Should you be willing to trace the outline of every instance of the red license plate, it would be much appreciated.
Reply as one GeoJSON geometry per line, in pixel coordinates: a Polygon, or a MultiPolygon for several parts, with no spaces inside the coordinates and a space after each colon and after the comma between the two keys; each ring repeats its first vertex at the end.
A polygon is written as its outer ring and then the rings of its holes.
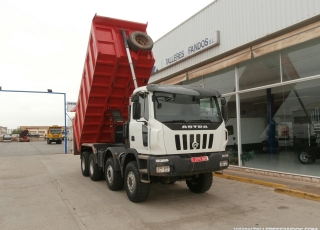
{"type": "Polygon", "coordinates": [[[192,157],[191,160],[192,163],[201,162],[208,161],[208,159],[209,161],[208,156],[201,156],[199,157],[192,157]]]}

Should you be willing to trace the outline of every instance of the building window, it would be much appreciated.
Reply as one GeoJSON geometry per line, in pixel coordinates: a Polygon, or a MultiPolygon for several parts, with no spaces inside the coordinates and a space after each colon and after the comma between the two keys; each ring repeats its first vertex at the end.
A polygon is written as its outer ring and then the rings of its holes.
{"type": "Polygon", "coordinates": [[[320,79],[308,81],[266,89],[248,93],[240,94],[241,134],[241,141],[242,153],[254,151],[255,158],[245,163],[246,167],[256,168],[297,174],[301,174],[315,176],[320,176],[320,169],[313,167],[306,167],[306,164],[312,164],[319,156],[320,144],[320,99],[317,94],[320,90],[320,79]]]}
{"type": "Polygon", "coordinates": [[[235,91],[235,67],[233,66],[224,69],[204,76],[204,87],[207,88],[213,89],[218,91],[222,94],[230,93],[235,91]]]}
{"type": "Polygon", "coordinates": [[[280,83],[280,52],[275,52],[270,54],[269,54],[256,58],[249,60],[239,64],[239,90],[243,90],[276,83],[280,83]]]}
{"type": "Polygon", "coordinates": [[[282,72],[282,77],[283,81],[288,81],[303,78],[320,74],[320,37],[307,42],[282,50],[281,54],[282,72]]]}

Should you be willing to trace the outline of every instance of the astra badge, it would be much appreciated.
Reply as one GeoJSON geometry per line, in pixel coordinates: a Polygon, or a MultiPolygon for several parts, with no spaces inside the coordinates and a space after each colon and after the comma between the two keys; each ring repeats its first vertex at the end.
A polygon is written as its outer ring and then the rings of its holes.
{"type": "Polygon", "coordinates": [[[206,125],[183,125],[182,128],[185,129],[208,129],[208,126],[206,125]]]}

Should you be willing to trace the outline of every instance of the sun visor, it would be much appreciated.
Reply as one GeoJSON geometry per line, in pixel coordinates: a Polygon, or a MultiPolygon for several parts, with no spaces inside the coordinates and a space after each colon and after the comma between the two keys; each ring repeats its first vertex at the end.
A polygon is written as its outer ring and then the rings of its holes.
{"type": "Polygon", "coordinates": [[[193,96],[198,96],[209,97],[214,96],[219,97],[220,95],[220,93],[216,91],[193,86],[170,85],[165,85],[151,84],[146,86],[148,91],[159,92],[164,92],[176,94],[181,94],[193,96]]]}

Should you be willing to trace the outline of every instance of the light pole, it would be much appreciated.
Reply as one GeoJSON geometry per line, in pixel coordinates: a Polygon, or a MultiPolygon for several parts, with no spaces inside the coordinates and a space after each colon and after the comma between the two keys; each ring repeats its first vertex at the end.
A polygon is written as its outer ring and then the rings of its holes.
{"type": "Polygon", "coordinates": [[[0,85],[0,92],[12,92],[29,93],[52,94],[59,94],[64,96],[64,128],[64,134],[65,132],[64,139],[64,153],[67,154],[67,149],[66,132],[66,93],[57,92],[53,92],[52,89],[48,89],[47,92],[43,91],[32,91],[14,90],[2,90],[2,88],[0,85]]]}

